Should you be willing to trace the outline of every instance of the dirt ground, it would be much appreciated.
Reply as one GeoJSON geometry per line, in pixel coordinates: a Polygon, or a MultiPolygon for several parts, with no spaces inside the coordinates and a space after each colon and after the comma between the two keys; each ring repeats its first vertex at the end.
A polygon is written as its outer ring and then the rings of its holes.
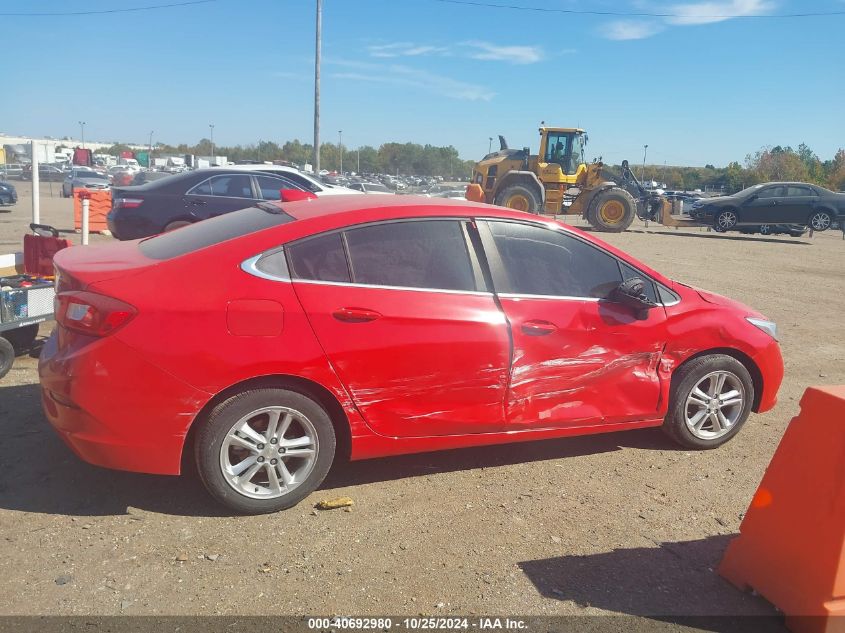
{"type": "MultiPolygon", "coordinates": [[[[335,466],[322,488],[292,510],[261,517],[229,517],[210,501],[197,480],[105,471],[79,462],[50,429],[40,411],[35,358],[21,357],[0,386],[0,614],[520,614],[524,615],[627,614],[644,616],[776,614],[764,600],[735,590],[713,572],[730,537],[738,531],[743,513],[807,385],[845,384],[845,242],[838,230],[803,238],[720,235],[701,229],[675,230],[635,223],[633,230],[606,239],[675,279],[734,297],[778,321],[787,373],[775,410],[753,417],[740,434],[720,450],[697,453],[678,449],[655,430],[382,459],[335,466]],[[312,511],[317,500],[344,495],[354,498],[352,511],[312,511]]],[[[10,212],[0,214],[0,254],[18,248],[30,214],[29,184],[16,182],[21,200],[10,212]]],[[[42,220],[69,229],[71,201],[49,196],[49,184],[42,183],[42,220]]]]}

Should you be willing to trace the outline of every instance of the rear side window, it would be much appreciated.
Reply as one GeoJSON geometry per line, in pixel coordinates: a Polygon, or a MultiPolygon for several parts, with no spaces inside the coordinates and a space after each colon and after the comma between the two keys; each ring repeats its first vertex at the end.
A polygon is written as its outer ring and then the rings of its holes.
{"type": "Polygon", "coordinates": [[[588,298],[607,298],[611,290],[623,280],[616,258],[604,252],[562,232],[526,224],[490,221],[489,225],[503,264],[507,285],[501,292],[516,294],[588,298]]]}
{"type": "Polygon", "coordinates": [[[257,206],[225,214],[187,226],[183,228],[143,240],[139,245],[142,254],[152,259],[165,260],[180,256],[222,242],[282,224],[294,221],[293,217],[287,214],[275,205],[262,203],[257,206]]]}
{"type": "Polygon", "coordinates": [[[252,188],[249,174],[239,174],[237,175],[228,175],[216,176],[202,182],[186,193],[193,195],[201,195],[242,198],[253,198],[252,188]]]}
{"type": "Polygon", "coordinates": [[[342,240],[341,233],[331,233],[303,240],[285,248],[288,253],[289,268],[292,278],[305,280],[349,283],[351,281],[342,240]]]}
{"type": "Polygon", "coordinates": [[[346,238],[354,282],[359,284],[466,291],[476,291],[477,287],[461,223],[455,220],[426,220],[422,221],[396,222],[369,226],[346,231],[346,238]]]}

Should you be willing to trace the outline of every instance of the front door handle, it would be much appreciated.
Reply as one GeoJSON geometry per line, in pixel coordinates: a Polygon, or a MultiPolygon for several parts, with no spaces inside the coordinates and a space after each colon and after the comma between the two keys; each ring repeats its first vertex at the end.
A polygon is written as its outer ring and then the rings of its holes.
{"type": "Polygon", "coordinates": [[[522,328],[523,333],[529,336],[543,336],[548,335],[557,330],[556,325],[550,322],[542,320],[533,320],[523,323],[522,328]]]}
{"type": "Polygon", "coordinates": [[[350,323],[360,323],[373,321],[381,317],[379,313],[374,311],[360,308],[340,308],[332,313],[332,316],[339,321],[350,323]]]}

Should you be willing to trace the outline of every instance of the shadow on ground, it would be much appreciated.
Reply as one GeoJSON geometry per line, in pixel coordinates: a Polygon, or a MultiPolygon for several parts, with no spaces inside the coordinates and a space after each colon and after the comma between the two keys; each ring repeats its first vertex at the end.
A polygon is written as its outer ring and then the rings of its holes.
{"type": "Polygon", "coordinates": [[[695,541],[659,543],[656,547],[620,549],[604,553],[581,556],[576,555],[521,562],[519,566],[543,597],[573,602],[585,608],[589,606],[623,615],[641,616],[659,621],[724,633],[736,631],[757,631],[785,633],[786,629],[772,606],[760,597],[741,592],[719,576],[715,571],[732,536],[718,535],[695,541]]]}
{"type": "MultiPolygon", "coordinates": [[[[41,412],[39,388],[37,384],[0,386],[0,432],[4,438],[0,446],[0,464],[14,465],[0,481],[0,509],[53,514],[93,516],[126,514],[129,507],[167,514],[190,516],[225,516],[227,511],[211,501],[195,474],[178,477],[145,475],[104,469],[89,465],[79,460],[52,430],[41,412]]],[[[616,451],[623,447],[651,450],[672,450],[676,447],[657,429],[637,431],[446,451],[355,462],[337,461],[320,489],[326,490],[450,472],[572,457],[616,451]]]]}
{"type": "Polygon", "coordinates": [[[802,241],[798,238],[784,239],[771,238],[748,235],[728,235],[721,233],[690,232],[682,231],[652,231],[648,229],[628,229],[629,232],[646,234],[664,236],[675,236],[690,237],[704,239],[710,239],[727,240],[745,242],[761,242],[785,245],[802,245],[807,246],[813,244],[810,242],[802,241]]]}

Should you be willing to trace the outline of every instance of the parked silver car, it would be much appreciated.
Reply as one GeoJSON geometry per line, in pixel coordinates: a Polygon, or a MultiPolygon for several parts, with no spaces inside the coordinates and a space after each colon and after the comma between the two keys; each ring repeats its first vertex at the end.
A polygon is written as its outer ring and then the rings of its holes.
{"type": "Polygon", "coordinates": [[[107,190],[110,186],[108,178],[88,167],[73,167],[63,181],[62,186],[62,197],[73,197],[75,189],[107,190]]]}

